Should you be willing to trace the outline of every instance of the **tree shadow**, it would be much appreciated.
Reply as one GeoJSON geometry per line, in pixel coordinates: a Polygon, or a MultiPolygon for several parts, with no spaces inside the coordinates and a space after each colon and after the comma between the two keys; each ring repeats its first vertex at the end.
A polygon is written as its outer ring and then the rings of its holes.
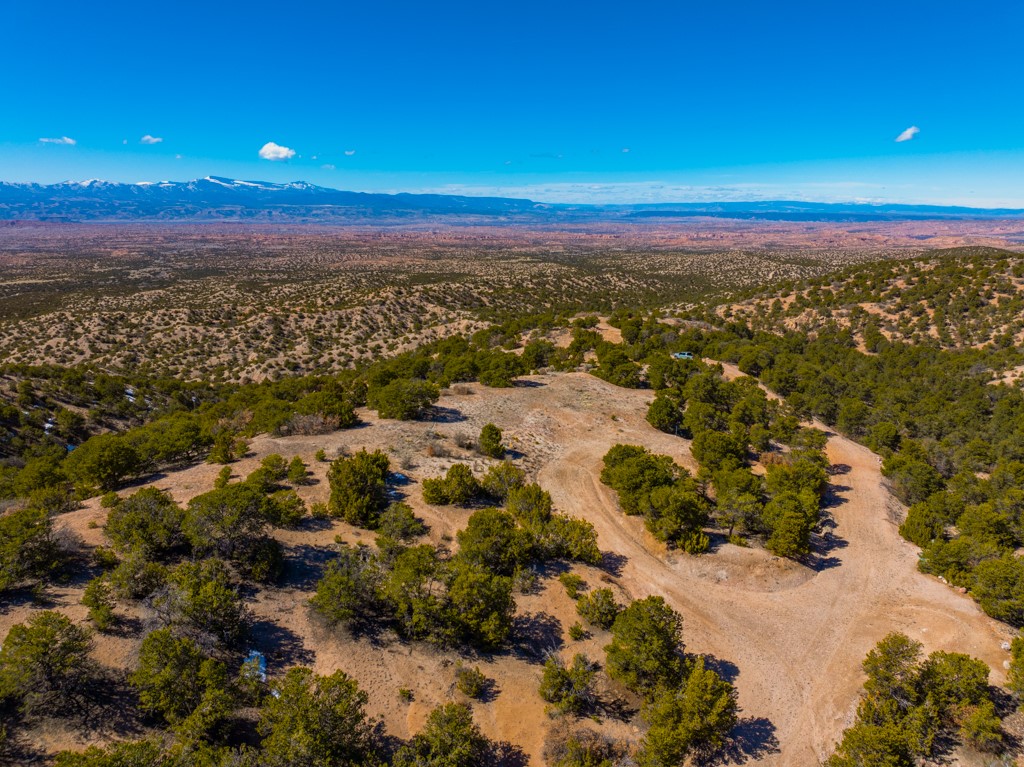
{"type": "Polygon", "coordinates": [[[251,625],[251,639],[253,646],[265,655],[269,664],[273,663],[281,667],[311,664],[315,658],[314,653],[306,648],[301,637],[292,631],[269,620],[258,620],[251,625]]]}
{"type": "Polygon", "coordinates": [[[560,649],[563,644],[561,623],[556,617],[543,612],[518,615],[513,618],[512,638],[511,647],[513,653],[519,657],[535,662],[542,662],[550,652],[560,649]]]}
{"type": "Polygon", "coordinates": [[[705,668],[715,671],[722,679],[733,684],[738,677],[740,672],[738,666],[730,661],[718,658],[708,653],[697,656],[703,660],[705,668]]]}
{"type": "Polygon", "coordinates": [[[425,413],[425,417],[421,420],[439,423],[455,423],[467,421],[469,419],[457,409],[441,406],[434,405],[425,413]]]}
{"type": "Polygon", "coordinates": [[[775,725],[766,717],[746,717],[740,719],[731,732],[724,747],[714,755],[696,761],[702,765],[741,764],[761,759],[780,752],[775,725]]]}
{"type": "Polygon", "coordinates": [[[20,765],[47,764],[47,755],[36,744],[31,737],[27,737],[14,726],[15,722],[5,718],[4,722],[7,727],[7,737],[0,745],[0,764],[9,765],[20,765]]]}
{"type": "Polygon", "coordinates": [[[804,564],[812,570],[818,572],[840,566],[842,562],[841,558],[832,553],[845,548],[849,545],[845,539],[835,533],[830,528],[819,534],[811,535],[811,553],[804,559],[804,564]]]}
{"type": "Polygon", "coordinates": [[[527,767],[530,759],[521,747],[506,741],[491,743],[484,764],[496,767],[527,767]]]}
{"type": "Polygon", "coordinates": [[[300,544],[288,548],[285,553],[285,563],[280,586],[307,590],[313,588],[321,578],[327,563],[337,555],[332,549],[305,544],[300,544]]]}
{"type": "Polygon", "coordinates": [[[611,575],[617,577],[621,576],[623,568],[628,561],[627,556],[611,551],[606,551],[601,553],[602,557],[600,568],[611,575]]]}
{"type": "Polygon", "coordinates": [[[547,384],[542,382],[528,379],[514,379],[512,383],[512,388],[538,388],[547,386],[547,384]]]}
{"type": "Polygon", "coordinates": [[[299,531],[318,532],[330,529],[335,522],[329,517],[322,517],[306,516],[301,519],[294,529],[299,531]]]}
{"type": "Polygon", "coordinates": [[[847,464],[839,463],[837,464],[831,464],[826,471],[831,476],[838,476],[848,474],[853,468],[847,464]]]}
{"type": "Polygon", "coordinates": [[[828,509],[845,504],[848,500],[840,494],[848,492],[853,489],[849,486],[829,483],[822,499],[822,508],[828,509]]]}

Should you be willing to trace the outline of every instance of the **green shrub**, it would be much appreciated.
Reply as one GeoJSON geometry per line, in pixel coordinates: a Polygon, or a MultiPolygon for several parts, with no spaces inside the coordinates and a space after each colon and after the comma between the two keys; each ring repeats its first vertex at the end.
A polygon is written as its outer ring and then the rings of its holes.
{"type": "Polygon", "coordinates": [[[470,668],[458,664],[455,671],[455,675],[456,685],[459,691],[471,698],[480,698],[486,690],[489,681],[485,675],[480,671],[479,667],[470,668]]]}
{"type": "Polygon", "coordinates": [[[111,587],[105,578],[101,576],[91,580],[84,590],[81,603],[88,608],[88,618],[99,631],[103,632],[109,629],[114,623],[114,601],[111,594],[111,587]]]}
{"type": "Polygon", "coordinates": [[[378,450],[372,453],[362,450],[350,457],[341,457],[332,463],[328,471],[328,479],[331,490],[329,506],[332,515],[341,517],[350,524],[371,529],[377,526],[380,513],[387,507],[386,478],[389,472],[389,460],[386,454],[378,450]]]}
{"type": "Polygon", "coordinates": [[[595,589],[590,595],[584,595],[577,599],[576,608],[579,615],[592,625],[605,629],[610,629],[623,608],[616,602],[612,590],[607,588],[595,589]]]}
{"type": "Polygon", "coordinates": [[[549,714],[582,714],[594,701],[593,686],[595,671],[590,662],[584,655],[576,654],[570,666],[566,666],[558,655],[550,655],[545,663],[539,693],[542,699],[551,704],[548,710],[549,714]]]}
{"type": "Polygon", "coordinates": [[[503,458],[506,451],[505,447],[502,443],[503,432],[492,423],[488,423],[482,428],[479,439],[479,445],[480,451],[483,455],[494,458],[503,458]]]}

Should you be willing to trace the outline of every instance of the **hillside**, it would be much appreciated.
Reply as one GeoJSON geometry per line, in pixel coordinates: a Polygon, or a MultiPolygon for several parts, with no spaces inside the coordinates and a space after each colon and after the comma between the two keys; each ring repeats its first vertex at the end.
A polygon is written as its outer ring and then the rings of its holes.
{"type": "MultiPolygon", "coordinates": [[[[803,765],[824,757],[852,716],[859,686],[858,660],[889,631],[904,630],[924,640],[927,649],[964,650],[985,659],[993,670],[993,682],[1001,679],[1007,630],[981,614],[971,600],[916,572],[914,549],[900,538],[885,511],[895,503],[884,489],[875,457],[838,435],[829,441],[829,459],[841,470],[834,475],[830,533],[815,543],[820,566],[811,568],[723,542],[701,559],[668,552],[633,519],[623,518],[611,493],[597,481],[601,456],[616,442],[639,443],[695,469],[686,441],[657,432],[643,420],[650,394],[617,388],[584,374],[534,376],[510,392],[465,385],[440,400],[454,424],[388,422],[364,412],[365,428],[318,437],[258,438],[231,473],[245,477],[268,454],[301,455],[313,468],[311,483],[298,489],[307,502],[327,500],[326,464],[316,462],[313,453],[383,448],[392,452],[413,482],[397,489],[428,526],[430,543],[445,543],[464,527],[468,511],[422,503],[419,481],[441,472],[455,460],[468,458],[479,473],[488,464],[451,444],[451,458],[429,457],[428,444],[451,443],[457,432],[474,433],[486,422],[500,423],[530,474],[551,491],[558,511],[593,522],[609,563],[603,568],[573,567],[593,588],[609,585],[625,600],[660,594],[683,615],[687,651],[707,655],[735,675],[742,715],[735,755],[767,765],[803,765]]],[[[259,588],[244,598],[255,619],[253,647],[266,654],[271,674],[299,660],[323,675],[341,669],[354,676],[370,694],[369,712],[382,716],[390,733],[405,738],[417,731],[433,705],[466,698],[454,689],[453,662],[460,658],[388,638],[354,640],[318,625],[305,603],[331,554],[336,534],[349,543],[368,540],[365,532],[339,521],[322,524],[312,520],[277,535],[285,547],[286,577],[278,586],[259,588]],[[411,702],[403,702],[397,692],[403,686],[412,690],[411,702]]],[[[473,703],[475,717],[489,737],[518,745],[536,765],[556,722],[544,716],[544,702],[537,694],[543,655],[523,635],[510,652],[461,660],[481,667],[496,683],[492,699],[473,703]]],[[[572,641],[565,632],[577,618],[565,591],[549,571],[534,594],[517,599],[520,630],[543,630],[542,646],[568,659],[579,651],[598,658],[608,633],[596,630],[591,639],[572,641]]],[[[114,671],[132,663],[152,614],[126,604],[117,614],[138,628],[98,637],[94,658],[114,671]]],[[[57,526],[82,541],[84,552],[108,543],[101,531],[106,512],[94,499],[82,509],[58,517],[57,526]]],[[[218,467],[202,465],[163,476],[152,483],[182,503],[212,487],[218,467]]],[[[52,727],[23,735],[37,750],[50,751],[109,737],[103,729],[88,736],[52,727]]],[[[55,590],[49,605],[81,620],[82,579],[55,590]]],[[[0,616],[0,634],[42,608],[24,603],[0,616]]],[[[618,716],[606,713],[601,731],[628,740],[636,737],[618,716]]],[[[611,685],[601,695],[608,707],[621,692],[611,685]]]]}
{"type": "Polygon", "coordinates": [[[849,329],[863,348],[874,351],[882,339],[918,344],[929,343],[947,349],[977,348],[990,344],[1003,349],[1018,346],[1024,339],[1024,257],[1018,252],[984,248],[958,248],[934,251],[922,257],[854,266],[827,276],[786,283],[767,292],[760,291],[736,303],[717,307],[716,312],[721,318],[737,319],[763,330],[814,332],[827,327],[849,329]]]}

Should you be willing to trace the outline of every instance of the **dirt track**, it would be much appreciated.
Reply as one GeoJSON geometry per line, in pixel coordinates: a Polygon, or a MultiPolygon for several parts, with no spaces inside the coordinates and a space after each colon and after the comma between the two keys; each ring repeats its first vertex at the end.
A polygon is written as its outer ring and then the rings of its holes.
{"type": "Polygon", "coordinates": [[[601,548],[627,557],[619,582],[636,598],[661,593],[684,615],[684,637],[691,652],[711,654],[735,667],[744,724],[741,733],[745,756],[767,765],[810,765],[828,754],[842,729],[851,723],[862,678],[859,666],[865,654],[885,633],[900,630],[924,643],[926,650],[958,650],[980,657],[996,670],[992,681],[1002,681],[1002,662],[1008,655],[999,648],[1010,631],[983,615],[969,598],[916,571],[917,549],[900,538],[886,511],[892,501],[883,484],[876,455],[839,435],[830,436],[827,455],[842,473],[833,476],[831,514],[835,523],[830,543],[819,539],[815,568],[803,568],[759,552],[723,544],[713,555],[700,558],[679,557],[673,562],[654,554],[640,527],[618,511],[613,493],[598,481],[600,459],[612,444],[630,440],[634,429],[642,430],[641,440],[651,447],[650,427],[623,413],[621,434],[597,429],[566,412],[561,420],[570,449],[543,469],[539,477],[562,511],[588,518],[599,530],[601,548]]]}

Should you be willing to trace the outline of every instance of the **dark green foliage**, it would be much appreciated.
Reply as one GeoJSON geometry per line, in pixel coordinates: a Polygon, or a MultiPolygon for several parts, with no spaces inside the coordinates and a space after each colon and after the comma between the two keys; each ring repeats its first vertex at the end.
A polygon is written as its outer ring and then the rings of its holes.
{"type": "Polygon", "coordinates": [[[64,469],[72,479],[86,486],[106,490],[114,489],[126,479],[136,475],[143,470],[143,460],[138,451],[122,435],[104,434],[89,439],[70,454],[64,464],[64,469]]]}
{"type": "Polygon", "coordinates": [[[461,463],[451,465],[443,478],[424,479],[423,484],[423,495],[426,502],[433,505],[466,505],[480,493],[480,485],[474,476],[469,466],[461,463]]]}
{"type": "Polygon", "coordinates": [[[722,747],[728,734],[737,722],[737,694],[733,686],[724,680],[713,670],[705,669],[703,659],[697,659],[680,689],[665,688],[658,691],[644,709],[642,714],[650,726],[642,744],[637,760],[640,767],[676,767],[693,754],[711,754],[722,747]]]}
{"type": "Polygon", "coordinates": [[[439,397],[439,390],[435,385],[426,381],[398,379],[379,387],[371,387],[367,393],[367,403],[370,408],[377,411],[379,417],[403,420],[410,420],[420,417],[439,397]]]}
{"type": "Polygon", "coordinates": [[[262,736],[261,764],[267,767],[293,767],[300,764],[312,767],[338,767],[360,763],[371,753],[373,723],[364,711],[369,698],[358,686],[355,680],[339,670],[329,676],[317,676],[310,669],[300,667],[289,670],[283,679],[272,684],[276,694],[265,697],[260,713],[259,731],[262,736]]]}
{"type": "Polygon", "coordinates": [[[964,716],[959,729],[960,737],[967,743],[976,749],[984,753],[997,753],[1003,750],[1004,736],[1002,729],[1002,723],[996,712],[993,701],[985,701],[981,704],[970,708],[964,716]]]}
{"type": "Polygon", "coordinates": [[[676,465],[669,456],[653,455],[640,446],[615,445],[605,456],[600,480],[617,491],[620,505],[626,514],[644,514],[646,527],[659,539],[693,554],[699,554],[707,550],[710,540],[701,528],[708,522],[710,503],[698,492],[696,484],[685,469],[676,465]]]}
{"type": "Polygon", "coordinates": [[[917,763],[906,734],[893,724],[877,725],[859,721],[855,725],[845,731],[836,751],[825,763],[825,767],[913,767],[917,763]]]}
{"type": "Polygon", "coordinates": [[[308,467],[300,456],[296,455],[292,459],[288,466],[287,476],[288,482],[294,485],[301,485],[306,483],[308,474],[308,467]]]}
{"type": "Polygon", "coordinates": [[[139,600],[149,596],[165,585],[167,577],[167,568],[162,564],[148,560],[141,552],[132,551],[127,553],[109,574],[110,583],[115,594],[119,599],[139,600]]]}
{"type": "Polygon", "coordinates": [[[154,605],[164,623],[200,640],[210,640],[228,647],[237,647],[247,634],[249,617],[232,581],[229,571],[223,562],[214,558],[197,562],[185,562],[170,573],[167,590],[154,598],[154,605]]]}
{"type": "Polygon", "coordinates": [[[57,767],[180,767],[167,758],[159,742],[155,739],[119,742],[105,747],[91,746],[83,752],[64,751],[59,753],[54,762],[57,767]]]}
{"type": "Polygon", "coordinates": [[[408,505],[402,502],[393,502],[381,513],[378,523],[377,531],[379,535],[399,542],[408,542],[426,533],[427,529],[424,523],[416,516],[408,505]]]}
{"type": "Polygon", "coordinates": [[[1024,626],[1024,563],[1009,553],[999,558],[988,559],[981,562],[974,567],[972,593],[984,611],[989,615],[1017,627],[1024,626]]]}
{"type": "Polygon", "coordinates": [[[611,629],[622,608],[615,600],[612,590],[608,588],[597,589],[589,594],[578,597],[576,606],[578,614],[592,625],[605,629],[611,629]]]}
{"type": "Polygon", "coordinates": [[[520,524],[531,530],[539,530],[552,518],[553,504],[550,494],[535,483],[527,485],[521,485],[511,488],[507,494],[506,503],[506,509],[513,514],[520,524]]]}
{"type": "Polygon", "coordinates": [[[266,455],[261,461],[260,467],[264,472],[270,484],[276,484],[284,481],[288,474],[289,469],[289,465],[285,459],[278,453],[266,455]]]}
{"type": "Polygon", "coordinates": [[[503,458],[506,451],[505,447],[502,443],[503,434],[501,430],[493,424],[489,423],[482,428],[479,438],[479,446],[481,454],[494,458],[503,458]]]}
{"type": "Polygon", "coordinates": [[[513,489],[525,485],[525,473],[518,467],[509,461],[504,461],[499,464],[491,467],[480,482],[482,490],[490,497],[500,502],[505,501],[513,489]]]}
{"type": "Polygon", "coordinates": [[[593,525],[587,521],[555,513],[533,538],[533,555],[540,560],[563,559],[598,566],[604,560],[597,543],[597,534],[593,525]]]}
{"type": "Polygon", "coordinates": [[[111,592],[111,586],[105,577],[99,576],[88,583],[83,593],[81,603],[88,608],[88,618],[99,631],[103,632],[112,627],[115,620],[113,610],[115,604],[111,592]]]}
{"type": "Polygon", "coordinates": [[[444,616],[445,602],[440,589],[444,581],[443,565],[435,548],[429,545],[418,545],[401,551],[395,559],[380,588],[380,594],[401,633],[409,638],[424,638],[437,637],[438,641],[446,641],[451,637],[444,632],[445,624],[444,616]]]}
{"type": "Polygon", "coordinates": [[[658,487],[650,492],[644,514],[646,527],[657,539],[666,542],[678,542],[680,547],[691,554],[698,554],[708,550],[709,538],[701,532],[708,521],[708,511],[709,505],[705,498],[684,483],[677,484],[658,487]]]}
{"type": "Polygon", "coordinates": [[[60,552],[53,539],[52,524],[49,516],[44,509],[29,507],[14,509],[0,515],[0,593],[32,580],[43,578],[57,567],[60,561],[60,552]]]}
{"type": "Polygon", "coordinates": [[[691,447],[691,452],[693,456],[702,466],[713,472],[725,469],[735,469],[745,464],[747,449],[746,441],[736,434],[709,430],[696,431],[691,447]]]}
{"type": "MultiPolygon", "coordinates": [[[[902,536],[924,549],[934,541],[944,537],[947,522],[942,509],[935,507],[941,504],[924,501],[911,506],[906,517],[899,530],[902,536]]],[[[942,496],[936,495],[937,500],[942,496]]]]}
{"type": "Polygon", "coordinates": [[[683,423],[683,415],[679,402],[671,396],[659,393],[649,407],[646,418],[649,423],[655,428],[666,433],[678,433],[683,423]]]}
{"type": "Polygon", "coordinates": [[[471,709],[465,704],[449,703],[434,709],[429,716],[422,730],[405,746],[398,751],[393,762],[394,767],[479,767],[489,763],[488,756],[490,744],[473,721],[471,709]]]}
{"type": "Polygon", "coordinates": [[[599,364],[591,373],[596,376],[601,378],[617,386],[628,388],[638,388],[642,382],[642,372],[640,366],[631,360],[620,346],[602,342],[596,348],[599,364]]]}
{"type": "Polygon", "coordinates": [[[386,454],[378,450],[372,453],[362,450],[352,456],[339,458],[332,463],[328,471],[328,479],[331,490],[329,506],[332,515],[341,517],[351,524],[372,529],[376,526],[380,513],[387,507],[387,495],[385,481],[389,472],[389,460],[386,454]]]}
{"type": "Polygon", "coordinates": [[[778,556],[796,558],[808,554],[810,550],[810,534],[817,521],[818,508],[816,499],[812,497],[806,501],[794,493],[786,492],[771,499],[764,508],[763,517],[771,533],[766,543],[766,548],[778,556]]]}
{"type": "Polygon", "coordinates": [[[143,641],[139,653],[139,665],[129,678],[138,693],[140,706],[146,712],[158,715],[173,724],[184,722],[203,702],[224,690],[227,684],[227,674],[224,664],[207,656],[191,638],[176,637],[167,629],[159,629],[148,634],[143,641]]]}
{"type": "Polygon", "coordinates": [[[470,668],[460,665],[456,668],[455,675],[456,685],[459,691],[471,698],[480,698],[484,693],[488,685],[488,680],[478,667],[470,668]]]}
{"type": "Polygon", "coordinates": [[[117,547],[123,550],[136,550],[149,559],[162,558],[183,547],[186,541],[182,526],[186,515],[169,494],[148,486],[120,501],[108,514],[105,532],[117,547]]]}
{"type": "Polygon", "coordinates": [[[1011,646],[1011,658],[1010,665],[1007,675],[1007,688],[1015,697],[1018,701],[1024,698],[1024,637],[1018,636],[1013,639],[1011,646]]]}
{"type": "Polygon", "coordinates": [[[524,364],[518,355],[495,352],[478,354],[477,363],[479,371],[478,378],[483,385],[491,387],[506,388],[512,386],[514,379],[525,372],[524,364]]]}
{"type": "Polygon", "coordinates": [[[377,607],[377,590],[382,576],[377,562],[366,547],[353,547],[342,546],[337,557],[328,563],[323,576],[317,584],[315,596],[310,600],[311,605],[328,623],[348,625],[368,620],[375,615],[377,607]]]}
{"type": "Polygon", "coordinates": [[[925,501],[934,493],[942,491],[944,484],[942,476],[931,466],[926,461],[900,453],[895,453],[884,461],[882,468],[883,475],[889,479],[894,492],[900,500],[909,505],[925,501]]]}
{"type": "Polygon", "coordinates": [[[479,565],[501,575],[510,575],[527,560],[530,542],[526,533],[518,528],[515,517],[509,512],[497,509],[490,508],[478,511],[470,516],[466,528],[458,532],[459,558],[472,564],[479,565]]]}
{"type": "Polygon", "coordinates": [[[568,667],[559,656],[552,654],[546,660],[539,690],[540,697],[550,704],[548,711],[551,715],[570,714],[582,714],[594,701],[593,687],[595,672],[592,664],[584,655],[576,654],[568,667]]]}
{"type": "Polygon", "coordinates": [[[579,598],[580,594],[586,587],[586,582],[582,577],[575,573],[568,572],[560,574],[558,581],[565,587],[567,596],[571,599],[575,600],[579,598]]]}
{"type": "Polygon", "coordinates": [[[282,563],[280,545],[266,534],[271,521],[287,521],[289,514],[284,506],[269,499],[260,488],[247,482],[228,485],[194,497],[188,505],[182,527],[186,537],[195,552],[209,556],[220,556],[233,562],[249,576],[262,581],[273,580],[279,575],[282,563]]]}
{"type": "Polygon", "coordinates": [[[515,605],[512,593],[512,578],[496,575],[481,566],[457,563],[449,580],[447,597],[452,621],[457,636],[461,641],[485,649],[495,649],[502,646],[510,636],[515,605]]]}
{"type": "Polygon", "coordinates": [[[868,764],[910,766],[920,757],[931,757],[940,738],[958,733],[982,749],[997,749],[1002,739],[988,684],[988,667],[982,662],[960,653],[935,652],[922,661],[921,644],[898,632],[885,637],[867,656],[863,664],[867,677],[856,724],[846,731],[834,755],[825,763],[829,767],[857,767],[868,764]]]}
{"type": "Polygon", "coordinates": [[[617,616],[611,629],[613,641],[605,648],[607,655],[607,669],[609,676],[636,692],[650,696],[658,687],[678,685],[683,675],[682,652],[682,618],[657,595],[632,602],[617,616]]]}
{"type": "Polygon", "coordinates": [[[18,703],[24,713],[59,711],[69,704],[80,701],[88,683],[91,671],[89,656],[92,644],[89,634],[60,613],[51,610],[34,614],[27,622],[11,626],[0,650],[0,701],[7,699],[18,703]]]}

